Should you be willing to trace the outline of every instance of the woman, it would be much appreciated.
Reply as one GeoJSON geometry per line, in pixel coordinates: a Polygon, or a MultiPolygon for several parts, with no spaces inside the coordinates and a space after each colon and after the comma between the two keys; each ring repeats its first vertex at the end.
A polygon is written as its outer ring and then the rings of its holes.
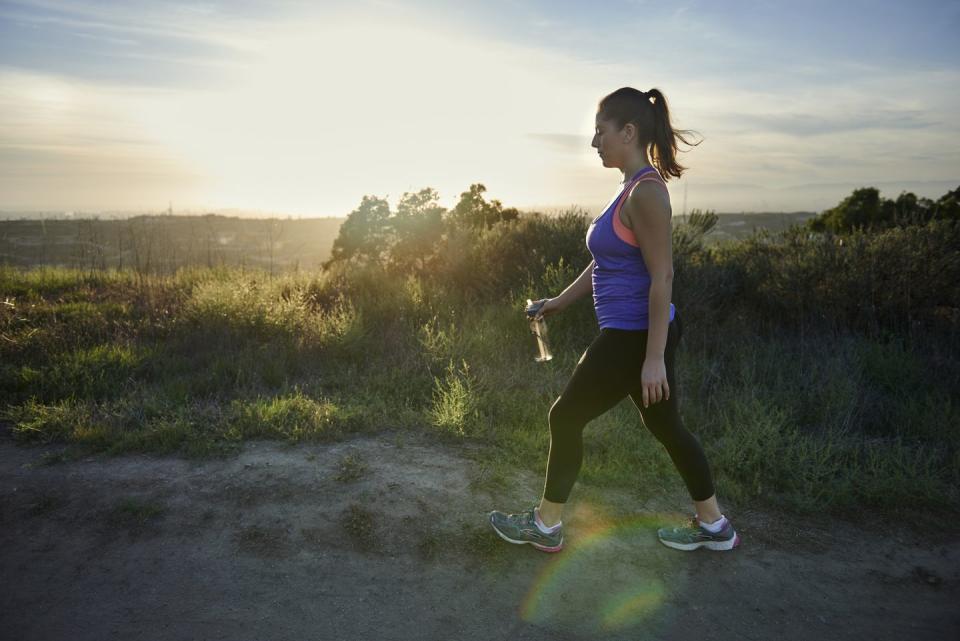
{"type": "Polygon", "coordinates": [[[675,162],[676,138],[689,142],[671,128],[667,104],[659,89],[642,92],[626,86],[604,97],[598,105],[593,145],[598,151],[604,167],[613,167],[623,171],[623,187],[600,216],[591,223],[585,239],[594,260],[558,297],[544,299],[537,317],[553,315],[591,291],[600,332],[585,351],[562,393],[549,410],[550,444],[543,497],[527,510],[512,514],[490,511],[490,523],[500,536],[511,543],[529,543],[541,551],[556,552],[563,548],[562,511],[582,464],[582,433],[587,423],[630,396],[647,428],[664,445],[688,488],[696,513],[685,527],[659,529],[657,538],[667,546],[682,550],[707,549],[728,550],[739,546],[739,536],[717,505],[711,471],[698,439],[685,428],[679,415],[674,355],[683,329],[672,298],[671,206],[663,175],[680,176],[685,168],[675,162]],[[647,156],[651,147],[656,169],[647,156]]]}

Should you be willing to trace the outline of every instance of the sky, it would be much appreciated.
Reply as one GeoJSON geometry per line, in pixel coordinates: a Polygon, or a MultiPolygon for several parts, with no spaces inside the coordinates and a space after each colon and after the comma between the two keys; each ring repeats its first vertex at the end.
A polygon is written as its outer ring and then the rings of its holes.
{"type": "Polygon", "coordinates": [[[434,187],[448,208],[475,182],[486,185],[486,197],[520,209],[600,211],[624,178],[617,168],[604,168],[591,143],[597,104],[603,96],[623,86],[663,91],[676,129],[694,130],[693,146],[681,144],[678,160],[688,171],[668,183],[675,216],[697,208],[721,212],[818,211],[834,206],[858,187],[876,187],[889,199],[905,190],[934,199],[960,185],[960,2],[816,1],[705,2],[488,0],[473,2],[360,0],[312,2],[231,0],[223,2],[0,0],[0,210],[129,211],[248,210],[272,216],[345,216],[368,194],[396,203],[403,193],[434,187]]]}

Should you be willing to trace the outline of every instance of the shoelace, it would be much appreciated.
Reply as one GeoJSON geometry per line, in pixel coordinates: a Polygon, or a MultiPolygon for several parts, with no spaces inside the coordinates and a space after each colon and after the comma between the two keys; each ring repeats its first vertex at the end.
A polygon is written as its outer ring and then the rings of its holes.
{"type": "Polygon", "coordinates": [[[535,511],[537,504],[533,504],[524,514],[525,523],[536,527],[536,520],[535,511]]]}
{"type": "Polygon", "coordinates": [[[532,523],[534,518],[532,509],[529,510],[508,514],[507,520],[508,520],[518,526],[524,525],[528,523],[532,523]]]}
{"type": "Polygon", "coordinates": [[[531,526],[538,529],[536,522],[535,510],[539,503],[533,503],[524,511],[516,513],[510,515],[510,520],[514,522],[517,526],[531,526]]]}
{"type": "Polygon", "coordinates": [[[538,504],[534,503],[526,510],[518,514],[518,523],[521,525],[527,525],[536,527],[536,519],[534,510],[538,504]]]}

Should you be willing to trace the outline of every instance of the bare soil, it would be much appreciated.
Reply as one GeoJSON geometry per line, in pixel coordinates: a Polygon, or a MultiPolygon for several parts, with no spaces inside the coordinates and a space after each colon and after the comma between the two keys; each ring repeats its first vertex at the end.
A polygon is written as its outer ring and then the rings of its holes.
{"type": "Polygon", "coordinates": [[[0,635],[4,639],[73,641],[198,639],[253,640],[492,639],[563,640],[586,639],[927,640],[960,639],[960,532],[953,522],[928,530],[910,529],[890,520],[851,523],[830,519],[786,519],[771,513],[720,502],[742,536],[742,547],[730,552],[682,552],[664,547],[656,540],[656,527],[683,520],[692,510],[682,496],[639,503],[627,494],[595,489],[579,481],[564,515],[566,549],[554,555],[502,541],[488,526],[489,510],[517,511],[539,498],[543,478],[521,471],[500,479],[478,461],[479,446],[442,444],[410,433],[389,432],[331,444],[246,443],[238,457],[201,461],[151,455],[98,456],[46,464],[63,446],[20,446],[0,437],[0,635]]]}

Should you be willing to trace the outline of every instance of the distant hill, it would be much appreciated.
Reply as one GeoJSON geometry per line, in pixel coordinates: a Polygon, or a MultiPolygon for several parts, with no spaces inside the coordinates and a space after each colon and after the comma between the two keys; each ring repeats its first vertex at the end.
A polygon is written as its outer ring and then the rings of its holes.
{"type": "Polygon", "coordinates": [[[76,211],[53,210],[48,211],[34,210],[0,210],[0,221],[9,220],[84,220],[88,219],[109,220],[125,220],[133,217],[146,216],[161,216],[194,217],[209,215],[214,215],[232,218],[253,219],[277,219],[336,218],[345,216],[325,216],[319,215],[301,216],[279,212],[227,208],[212,210],[191,210],[187,209],[173,210],[154,210],[76,211]]]}
{"type": "MultiPolygon", "coordinates": [[[[213,214],[190,216],[155,214],[136,214],[121,219],[40,217],[23,220],[0,220],[0,264],[26,267],[43,264],[96,269],[123,267],[170,271],[181,265],[245,265],[277,269],[315,269],[328,259],[344,218],[246,218],[213,214]]],[[[718,214],[718,224],[704,239],[708,243],[745,238],[761,227],[776,232],[815,216],[813,212],[761,213],[718,214]]],[[[684,216],[674,216],[674,225],[684,223],[684,216]]]]}
{"type": "MultiPolygon", "coordinates": [[[[755,229],[767,229],[773,232],[778,232],[817,216],[819,212],[796,211],[798,212],[754,212],[718,213],[718,223],[707,235],[704,240],[708,243],[745,238],[751,235],[755,229]]],[[[562,212],[565,208],[550,207],[538,209],[523,208],[521,212],[539,211],[547,215],[556,215],[562,212]]],[[[600,208],[589,208],[579,207],[585,214],[592,217],[600,214],[600,208]]],[[[675,212],[673,216],[673,226],[683,223],[686,217],[675,212]]]]}
{"type": "MultiPolygon", "coordinates": [[[[766,229],[776,233],[797,224],[801,224],[807,220],[816,216],[816,212],[772,212],[768,213],[717,213],[718,219],[717,225],[704,237],[704,242],[710,243],[743,239],[753,234],[755,230],[766,229]]],[[[674,224],[682,223],[686,217],[674,215],[674,224]]]]}
{"type": "Polygon", "coordinates": [[[150,271],[171,272],[181,265],[245,265],[282,270],[291,268],[314,269],[329,257],[343,218],[253,219],[208,214],[196,216],[139,215],[120,220],[100,219],[49,220],[45,219],[0,221],[0,263],[24,267],[42,264],[97,269],[132,267],[150,271]]]}

